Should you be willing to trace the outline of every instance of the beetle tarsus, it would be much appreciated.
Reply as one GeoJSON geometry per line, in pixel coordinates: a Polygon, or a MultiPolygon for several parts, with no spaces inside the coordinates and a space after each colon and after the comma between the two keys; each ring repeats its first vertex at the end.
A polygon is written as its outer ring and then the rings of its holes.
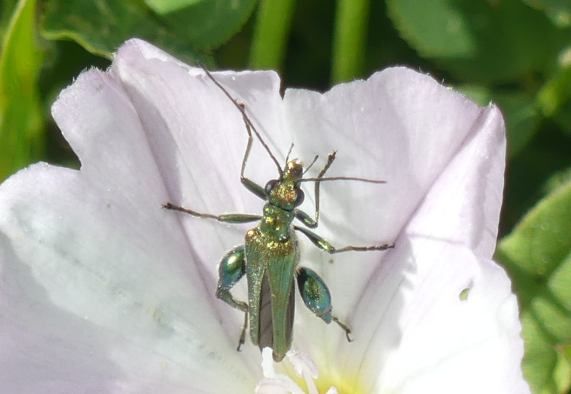
{"type": "Polygon", "coordinates": [[[333,316],[332,319],[332,320],[342,328],[345,333],[347,341],[349,342],[353,342],[353,338],[351,336],[351,332],[352,332],[348,325],[347,325],[339,320],[337,317],[333,316]]]}
{"type": "Polygon", "coordinates": [[[389,243],[391,244],[386,244],[370,246],[354,246],[350,245],[342,248],[336,249],[332,253],[336,253],[352,251],[356,252],[361,251],[382,251],[394,248],[395,247],[395,243],[389,243]]]}
{"type": "Polygon", "coordinates": [[[395,248],[395,244],[394,242],[389,244],[385,244],[379,245],[374,247],[374,250],[384,250],[391,249],[395,248]]]}
{"type": "Polygon", "coordinates": [[[239,340],[239,342],[237,347],[237,351],[241,351],[241,348],[244,343],[245,343],[245,339],[247,330],[248,322],[248,312],[245,312],[245,316],[244,323],[239,340]]]}

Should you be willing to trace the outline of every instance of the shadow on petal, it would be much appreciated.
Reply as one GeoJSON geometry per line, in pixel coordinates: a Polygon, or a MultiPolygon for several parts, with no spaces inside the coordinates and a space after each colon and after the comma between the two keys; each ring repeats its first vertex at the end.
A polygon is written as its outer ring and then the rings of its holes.
{"type": "Polygon", "coordinates": [[[0,293],[0,317],[2,321],[2,328],[0,338],[0,378],[3,392],[40,392],[44,393],[89,391],[98,392],[113,392],[117,383],[124,378],[120,367],[114,363],[110,355],[114,346],[104,329],[93,324],[88,320],[62,310],[50,302],[49,294],[34,278],[28,266],[18,258],[8,239],[0,233],[0,246],[2,265],[0,293]]]}

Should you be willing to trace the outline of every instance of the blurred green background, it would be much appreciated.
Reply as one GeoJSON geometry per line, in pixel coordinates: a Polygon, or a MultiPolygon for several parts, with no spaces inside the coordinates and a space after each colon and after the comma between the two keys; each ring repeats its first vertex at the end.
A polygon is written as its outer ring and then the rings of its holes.
{"type": "Polygon", "coordinates": [[[499,104],[507,121],[509,160],[497,258],[509,272],[519,300],[526,347],[524,372],[535,393],[571,393],[571,0],[334,0],[121,0],[66,1],[62,0],[2,0],[0,7],[0,180],[38,159],[77,168],[78,162],[50,117],[48,109],[60,90],[84,69],[93,66],[107,68],[113,51],[126,39],[137,35],[189,62],[198,60],[214,68],[271,68],[279,70],[286,86],[325,90],[335,83],[367,76],[388,65],[403,64],[428,73],[484,105],[491,101],[499,104]]]}

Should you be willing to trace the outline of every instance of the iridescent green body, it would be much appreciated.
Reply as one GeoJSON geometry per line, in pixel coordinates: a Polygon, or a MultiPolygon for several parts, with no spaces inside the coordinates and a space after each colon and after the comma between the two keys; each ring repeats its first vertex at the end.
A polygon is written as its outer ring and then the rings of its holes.
{"type": "MultiPolygon", "coordinates": [[[[274,184],[268,196],[269,202],[264,207],[262,219],[257,227],[247,232],[245,237],[246,273],[248,284],[248,294],[250,333],[252,342],[261,348],[272,347],[275,360],[281,360],[291,346],[294,309],[294,274],[299,261],[299,250],[295,233],[291,224],[295,216],[293,210],[300,189],[295,183],[297,179],[294,172],[285,170],[283,180],[274,184]]],[[[301,166],[296,165],[292,162],[290,168],[300,170],[301,166]]]]}
{"type": "Polygon", "coordinates": [[[248,293],[250,336],[253,343],[261,348],[270,347],[274,350],[274,357],[279,361],[291,346],[294,305],[294,281],[295,269],[299,260],[299,255],[295,235],[292,231],[287,240],[277,241],[273,237],[263,233],[260,229],[256,228],[247,232],[245,241],[246,259],[246,273],[248,284],[248,293]]]}
{"type": "MultiPolygon", "coordinates": [[[[349,246],[342,248],[335,248],[327,241],[306,228],[296,226],[291,223],[297,219],[310,228],[317,228],[318,210],[314,219],[297,208],[303,201],[304,194],[300,187],[302,180],[302,165],[296,160],[288,161],[279,179],[269,181],[264,189],[247,178],[241,178],[247,189],[266,201],[262,216],[240,214],[208,215],[166,203],[166,208],[182,211],[200,217],[209,218],[228,223],[243,223],[259,220],[259,224],[246,232],[244,244],[234,248],[225,255],[219,265],[219,278],[216,296],[231,306],[245,312],[245,320],[238,348],[244,343],[246,330],[249,324],[251,341],[260,348],[272,347],[274,361],[281,361],[291,346],[293,333],[295,278],[304,304],[317,316],[327,323],[335,322],[343,329],[349,340],[350,328],[333,316],[330,292],[322,279],[312,270],[299,266],[299,249],[295,231],[299,231],[318,247],[330,254],[349,251],[384,250],[393,246],[387,244],[367,247],[349,246]],[[248,284],[248,302],[236,300],[231,293],[231,289],[245,274],[248,284]]],[[[332,154],[325,168],[319,175],[319,180],[336,155],[332,154]]],[[[319,192],[316,186],[316,195],[318,199],[319,192]]]]}
{"type": "Polygon", "coordinates": [[[280,180],[270,182],[264,191],[267,201],[263,210],[263,215],[257,227],[246,232],[244,247],[237,247],[223,259],[219,267],[218,297],[235,306],[236,303],[229,294],[230,287],[237,282],[236,278],[245,273],[235,262],[243,259],[248,285],[248,309],[251,341],[261,348],[272,347],[276,361],[280,361],[291,346],[294,311],[294,280],[299,259],[299,250],[292,222],[295,218],[295,207],[303,201],[303,193],[296,182],[302,177],[301,165],[296,161],[290,161],[287,166],[280,180]]]}
{"type": "Polygon", "coordinates": [[[184,212],[194,216],[233,224],[259,221],[258,225],[246,232],[244,243],[230,250],[222,259],[218,268],[219,278],[215,296],[231,306],[244,312],[245,318],[239,341],[238,350],[244,342],[248,324],[251,341],[260,348],[272,347],[274,361],[281,361],[291,346],[293,333],[295,280],[305,305],[326,323],[336,322],[344,331],[349,341],[350,328],[332,315],[331,295],[324,281],[313,270],[299,266],[300,259],[296,231],[301,232],[317,247],[330,254],[351,251],[385,250],[394,247],[394,243],[371,246],[348,246],[337,248],[310,230],[318,226],[319,212],[319,187],[321,182],[331,180],[355,180],[376,183],[384,183],[379,181],[347,177],[324,178],[324,174],[335,159],[335,152],[329,155],[327,163],[316,178],[303,178],[304,171],[300,161],[287,159],[283,170],[245,113],[245,105],[236,102],[222,86],[205,70],[207,75],[230,99],[242,114],[248,135],[248,141],[242,163],[241,182],[251,192],[266,202],[263,209],[263,215],[239,214],[216,215],[201,213],[169,203],[164,204],[164,208],[184,212]],[[263,188],[243,175],[253,140],[253,133],[257,136],[276,164],[279,172],[279,179],[270,180],[263,188]],[[301,189],[301,182],[315,182],[315,217],[311,216],[297,208],[304,201],[304,193],[301,189]],[[235,300],[230,290],[245,274],[248,284],[248,301],[235,300]],[[298,220],[307,228],[293,225],[293,220],[298,220]]]}

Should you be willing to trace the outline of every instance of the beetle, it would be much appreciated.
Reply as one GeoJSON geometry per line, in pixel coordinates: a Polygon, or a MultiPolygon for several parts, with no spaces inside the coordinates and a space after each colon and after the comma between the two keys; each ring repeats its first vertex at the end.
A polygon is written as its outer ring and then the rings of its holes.
{"type": "Polygon", "coordinates": [[[246,232],[244,243],[230,250],[222,259],[218,267],[219,277],[216,292],[217,297],[232,307],[244,312],[244,322],[240,336],[237,351],[244,344],[248,325],[252,343],[260,348],[269,347],[273,348],[273,357],[276,362],[281,361],[291,346],[294,316],[294,305],[295,281],[305,305],[327,324],[334,322],[344,331],[348,341],[352,340],[350,327],[332,314],[331,296],[326,284],[317,273],[310,269],[299,265],[300,256],[296,232],[302,233],[317,247],[330,254],[352,251],[381,251],[393,248],[394,244],[385,244],[370,246],[348,246],[337,248],[311,230],[318,227],[320,184],[325,181],[348,180],[381,184],[385,181],[351,177],[324,177],[336,156],[335,152],[330,154],[324,167],[315,178],[302,177],[316,161],[318,155],[305,170],[298,159],[288,159],[293,148],[292,144],[282,167],[247,115],[245,105],[239,102],[203,67],[207,76],[229,99],[240,112],[247,132],[248,138],[241,166],[240,180],[244,187],[265,202],[262,215],[240,214],[227,214],[217,215],[202,213],[170,203],[163,204],[164,208],[185,213],[197,217],[231,224],[259,222],[257,226],[246,232]],[[268,153],[278,169],[279,177],[271,180],[263,187],[245,176],[245,169],[255,135],[268,153]],[[304,193],[300,185],[304,182],[315,182],[315,213],[313,217],[298,208],[304,200],[304,193]],[[247,279],[248,302],[235,299],[231,292],[232,287],[245,275],[247,279]],[[305,227],[294,225],[294,220],[301,222],[305,227]]]}

